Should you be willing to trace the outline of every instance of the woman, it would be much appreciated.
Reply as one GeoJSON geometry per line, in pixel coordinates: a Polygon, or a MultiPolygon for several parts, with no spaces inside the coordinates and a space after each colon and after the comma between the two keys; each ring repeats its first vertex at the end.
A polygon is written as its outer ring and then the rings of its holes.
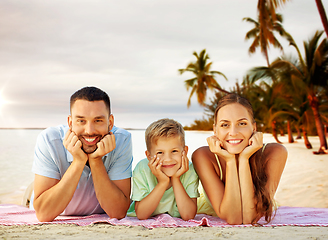
{"type": "Polygon", "coordinates": [[[255,224],[263,215],[268,223],[272,218],[275,205],[273,198],[278,186],[287,158],[287,152],[283,145],[276,143],[270,143],[263,146],[263,133],[257,132],[252,108],[248,100],[235,94],[228,94],[219,101],[214,117],[214,135],[207,139],[208,145],[197,149],[193,154],[192,159],[195,169],[198,174],[205,192],[198,201],[199,209],[198,213],[205,213],[211,215],[216,215],[230,224],[255,224]]]}

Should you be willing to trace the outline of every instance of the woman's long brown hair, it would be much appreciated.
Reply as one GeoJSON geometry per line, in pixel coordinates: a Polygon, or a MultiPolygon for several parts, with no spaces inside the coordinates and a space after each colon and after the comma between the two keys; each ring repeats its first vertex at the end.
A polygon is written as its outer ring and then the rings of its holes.
{"type": "MultiPolygon", "coordinates": [[[[249,161],[252,178],[254,188],[254,192],[256,203],[256,208],[257,216],[253,219],[252,224],[256,224],[259,219],[264,216],[266,221],[269,222],[272,220],[273,216],[274,202],[269,191],[266,187],[267,182],[268,178],[266,171],[265,172],[267,163],[266,159],[263,159],[262,156],[264,150],[265,149],[261,148],[250,157],[249,161]]],[[[214,116],[214,123],[216,126],[217,118],[217,114],[219,110],[226,105],[234,103],[238,103],[245,107],[249,114],[252,119],[253,123],[255,123],[254,114],[252,107],[249,101],[245,98],[233,93],[226,95],[220,99],[217,105],[214,116]]]]}

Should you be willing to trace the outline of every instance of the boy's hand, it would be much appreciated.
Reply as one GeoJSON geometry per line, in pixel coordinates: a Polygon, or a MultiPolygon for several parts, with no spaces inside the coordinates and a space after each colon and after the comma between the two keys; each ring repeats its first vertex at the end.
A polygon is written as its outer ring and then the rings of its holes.
{"type": "Polygon", "coordinates": [[[209,137],[208,136],[207,140],[209,147],[209,148],[211,152],[218,155],[220,159],[222,159],[227,162],[230,161],[235,160],[235,155],[230,153],[224,149],[222,147],[222,143],[219,139],[219,138],[214,135],[209,137]]]}
{"type": "Polygon", "coordinates": [[[179,178],[185,173],[189,170],[189,161],[185,151],[184,152],[183,150],[181,158],[182,156],[181,166],[177,171],[172,177],[173,178],[179,178]]]}
{"type": "Polygon", "coordinates": [[[240,154],[240,158],[243,158],[248,159],[258,150],[263,147],[263,133],[261,132],[254,132],[253,136],[249,139],[249,144],[240,154]]]}
{"type": "Polygon", "coordinates": [[[96,159],[101,158],[108,153],[114,150],[116,146],[115,135],[111,132],[110,132],[106,135],[97,143],[97,147],[96,151],[88,155],[89,157],[89,162],[90,160],[91,159],[96,159]]]}
{"type": "Polygon", "coordinates": [[[163,162],[163,160],[159,160],[161,159],[156,155],[155,156],[149,159],[149,161],[148,165],[153,175],[157,178],[159,184],[160,183],[165,183],[169,184],[170,180],[170,178],[163,173],[161,169],[163,162]]]}
{"type": "Polygon", "coordinates": [[[72,154],[74,160],[77,161],[82,161],[84,165],[86,163],[88,159],[88,155],[82,150],[82,143],[77,136],[70,128],[65,135],[63,142],[64,147],[72,154]]]}

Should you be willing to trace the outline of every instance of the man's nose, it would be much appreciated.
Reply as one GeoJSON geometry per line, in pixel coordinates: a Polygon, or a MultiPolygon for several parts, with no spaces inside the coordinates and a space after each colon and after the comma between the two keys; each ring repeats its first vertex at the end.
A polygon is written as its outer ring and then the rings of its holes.
{"type": "Polygon", "coordinates": [[[92,133],[93,135],[95,130],[93,124],[91,123],[87,123],[85,129],[86,134],[92,135],[92,133]]]}

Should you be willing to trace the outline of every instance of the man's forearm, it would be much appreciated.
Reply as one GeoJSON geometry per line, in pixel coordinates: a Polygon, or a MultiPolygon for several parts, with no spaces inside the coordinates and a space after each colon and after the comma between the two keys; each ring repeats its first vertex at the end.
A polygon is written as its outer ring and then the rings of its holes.
{"type": "Polygon", "coordinates": [[[84,167],[85,166],[73,161],[71,165],[67,170],[60,181],[53,179],[53,186],[46,190],[42,192],[42,188],[44,187],[44,177],[40,176],[36,176],[34,184],[35,188],[34,190],[35,194],[34,203],[34,207],[38,219],[43,222],[50,221],[54,220],[57,216],[63,212],[71,200],[73,196],[77,186],[84,167]]]}
{"type": "Polygon", "coordinates": [[[90,161],[90,166],[96,195],[101,207],[102,207],[109,217],[113,218],[117,218],[119,219],[124,218],[129,207],[130,203],[130,190],[131,186],[130,179],[121,180],[116,182],[121,182],[120,186],[117,186],[109,177],[107,173],[106,169],[101,160],[99,161],[90,161]]]}

